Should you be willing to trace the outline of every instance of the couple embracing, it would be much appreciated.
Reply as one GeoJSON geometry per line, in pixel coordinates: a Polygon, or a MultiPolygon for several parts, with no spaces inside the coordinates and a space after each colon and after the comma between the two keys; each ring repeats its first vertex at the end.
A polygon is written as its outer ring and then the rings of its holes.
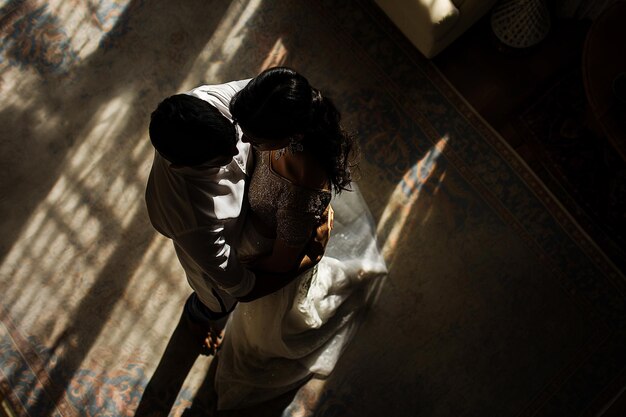
{"type": "Polygon", "coordinates": [[[146,199],[150,220],[157,231],[171,239],[193,292],[185,304],[183,316],[196,331],[206,354],[219,354],[215,380],[219,410],[242,408],[265,402],[295,388],[312,378],[329,376],[358,325],[376,284],[386,272],[365,207],[354,192],[350,170],[356,148],[355,137],[342,128],[340,114],[329,99],[310,85],[307,79],[289,68],[279,67],[264,71],[255,78],[218,85],[207,85],[164,99],[152,113],[149,134],[156,151],[146,191],[146,199]],[[328,235],[333,225],[333,207],[337,225],[328,235]]]}

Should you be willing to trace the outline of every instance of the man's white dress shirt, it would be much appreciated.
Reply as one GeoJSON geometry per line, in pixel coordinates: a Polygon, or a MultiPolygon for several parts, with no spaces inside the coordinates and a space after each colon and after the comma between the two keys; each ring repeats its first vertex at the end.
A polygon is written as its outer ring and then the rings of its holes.
{"type": "MultiPolygon", "coordinates": [[[[236,246],[244,223],[245,209],[247,205],[245,201],[246,175],[249,171],[248,164],[251,159],[250,145],[241,141],[241,130],[237,127],[238,140],[237,145],[239,152],[227,166],[216,168],[210,167],[174,168],[156,152],[146,191],[146,201],[150,220],[155,229],[173,241],[178,258],[185,271],[189,283],[203,303],[214,312],[229,312],[236,302],[235,298],[249,293],[254,285],[255,275],[241,265],[234,250],[236,246]]],[[[199,87],[187,93],[209,102],[231,121],[232,119],[228,106],[231,99],[250,80],[242,80],[219,85],[207,85],[199,87]]]]}

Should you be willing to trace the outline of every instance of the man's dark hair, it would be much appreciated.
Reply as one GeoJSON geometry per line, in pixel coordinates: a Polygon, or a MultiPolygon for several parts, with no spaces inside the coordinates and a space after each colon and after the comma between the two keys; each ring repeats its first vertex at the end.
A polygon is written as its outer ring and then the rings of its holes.
{"type": "Polygon", "coordinates": [[[149,130],[150,139],[156,150],[166,159],[173,164],[185,166],[197,166],[218,156],[229,155],[236,141],[236,130],[233,124],[216,108],[207,102],[194,96],[183,94],[177,94],[167,98],[160,103],[151,115],[149,130]]]}

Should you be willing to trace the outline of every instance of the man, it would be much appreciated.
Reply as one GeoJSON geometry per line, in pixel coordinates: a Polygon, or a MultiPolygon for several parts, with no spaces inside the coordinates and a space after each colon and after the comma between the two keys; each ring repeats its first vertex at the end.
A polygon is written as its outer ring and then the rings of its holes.
{"type": "MultiPolygon", "coordinates": [[[[151,141],[156,150],[146,192],[146,202],[151,222],[157,231],[172,240],[179,260],[194,291],[185,304],[184,313],[194,331],[203,339],[208,333],[204,354],[214,353],[221,341],[221,334],[228,315],[240,300],[249,301],[274,291],[286,284],[297,275],[298,270],[284,275],[258,276],[239,263],[235,250],[243,225],[247,205],[245,201],[246,177],[251,168],[250,145],[241,141],[241,130],[233,124],[228,106],[231,99],[250,80],[242,80],[219,85],[201,86],[186,94],[174,95],[161,102],[152,114],[149,130],[151,141]]],[[[318,232],[322,242],[312,239],[309,256],[319,258],[325,240],[328,236],[328,229],[323,227],[318,232]]],[[[308,257],[299,270],[313,265],[308,257]]]]}

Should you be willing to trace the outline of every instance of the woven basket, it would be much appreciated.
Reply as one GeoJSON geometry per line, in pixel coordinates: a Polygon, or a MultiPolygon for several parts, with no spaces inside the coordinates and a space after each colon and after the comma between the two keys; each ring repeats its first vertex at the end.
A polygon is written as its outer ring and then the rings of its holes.
{"type": "Polygon", "coordinates": [[[493,11],[491,17],[491,26],[494,33],[498,38],[502,42],[506,45],[515,48],[526,48],[537,44],[543,40],[547,35],[551,25],[550,14],[544,0],[505,0],[496,6],[493,11]]]}

